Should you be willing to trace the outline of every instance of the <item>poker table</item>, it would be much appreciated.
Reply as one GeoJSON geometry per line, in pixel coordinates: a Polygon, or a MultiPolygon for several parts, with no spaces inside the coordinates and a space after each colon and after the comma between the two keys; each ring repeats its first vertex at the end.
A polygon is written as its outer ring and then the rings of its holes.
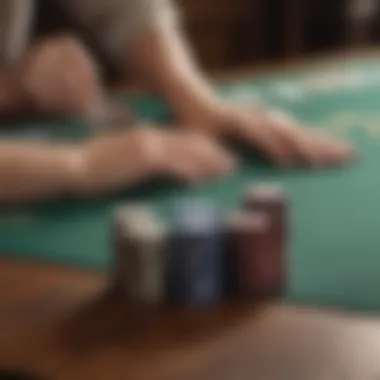
{"type": "MultiPolygon", "coordinates": [[[[107,273],[112,263],[112,217],[115,206],[143,202],[156,210],[167,223],[173,203],[183,197],[201,197],[215,201],[222,215],[238,209],[246,186],[256,183],[276,183],[284,187],[290,200],[289,241],[287,264],[288,280],[285,301],[298,304],[325,306],[363,311],[380,311],[380,58],[373,56],[359,59],[340,60],[289,67],[279,71],[257,75],[248,74],[216,83],[215,90],[221,97],[240,104],[261,103],[295,116],[308,127],[322,129],[348,140],[358,148],[360,155],[359,161],[344,167],[314,171],[301,168],[282,170],[275,168],[244,146],[231,143],[230,147],[239,159],[239,169],[228,178],[207,181],[199,185],[189,186],[163,181],[145,183],[135,188],[105,197],[83,201],[69,199],[39,204],[10,206],[2,205],[0,211],[0,252],[4,252],[4,258],[20,259],[24,262],[42,263],[107,273]]],[[[55,120],[3,127],[3,138],[16,139],[78,140],[88,138],[92,127],[79,120],[55,120]]],[[[114,100],[127,104],[144,120],[163,122],[170,120],[170,113],[158,99],[144,95],[117,93],[114,100]]]]}
{"type": "MultiPolygon", "coordinates": [[[[377,267],[378,217],[376,160],[378,149],[376,117],[380,55],[376,52],[348,60],[339,57],[282,65],[269,73],[267,69],[237,74],[215,87],[221,95],[239,103],[261,101],[295,115],[314,128],[325,128],[352,141],[361,150],[361,159],[353,165],[317,172],[298,169],[278,171],[240,145],[232,147],[241,160],[240,170],[232,177],[191,188],[172,183],[147,183],[128,192],[85,202],[70,200],[35,205],[3,206],[1,210],[0,251],[7,252],[0,259],[0,368],[23,370],[51,379],[115,379],[148,380],[205,379],[209,380],[252,379],[373,379],[379,377],[380,333],[377,296],[377,267]],[[246,185],[260,181],[280,183],[287,189],[291,203],[291,232],[288,262],[289,282],[285,299],[261,303],[232,300],[210,309],[196,310],[166,308],[147,312],[132,307],[110,289],[108,272],[112,246],[110,224],[113,208],[120,203],[142,201],[149,203],[166,220],[174,200],[184,196],[213,197],[223,213],[236,209],[246,185]]],[[[71,139],[88,138],[88,129],[81,121],[67,120],[54,123],[36,123],[3,129],[3,138],[52,139],[71,139]]],[[[162,120],[170,117],[164,107],[154,99],[129,94],[117,98],[136,106],[145,119],[162,120]]]]}

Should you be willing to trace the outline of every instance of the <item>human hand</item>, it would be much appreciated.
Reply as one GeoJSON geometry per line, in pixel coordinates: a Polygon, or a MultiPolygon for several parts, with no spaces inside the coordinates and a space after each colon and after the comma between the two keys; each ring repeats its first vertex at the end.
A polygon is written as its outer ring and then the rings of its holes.
{"type": "Polygon", "coordinates": [[[23,100],[27,112],[50,114],[87,116],[103,107],[103,96],[96,66],[80,42],[70,37],[59,37],[41,43],[31,48],[24,59],[19,63],[12,74],[18,86],[19,97],[23,100]]]}
{"type": "Polygon", "coordinates": [[[224,176],[232,170],[234,163],[230,155],[212,139],[193,131],[164,131],[151,128],[143,128],[135,130],[115,133],[101,137],[87,143],[83,150],[83,174],[80,182],[81,192],[85,194],[103,192],[109,190],[126,187],[151,177],[168,177],[187,182],[196,182],[209,177],[224,176]]]}
{"type": "Polygon", "coordinates": [[[203,130],[216,134],[237,138],[262,153],[279,166],[304,165],[315,167],[321,167],[341,164],[353,158],[355,154],[355,150],[347,144],[319,131],[305,128],[289,116],[277,111],[257,108],[248,108],[226,105],[219,105],[207,113],[201,114],[201,118],[191,121],[191,125],[199,125],[203,130]]]}

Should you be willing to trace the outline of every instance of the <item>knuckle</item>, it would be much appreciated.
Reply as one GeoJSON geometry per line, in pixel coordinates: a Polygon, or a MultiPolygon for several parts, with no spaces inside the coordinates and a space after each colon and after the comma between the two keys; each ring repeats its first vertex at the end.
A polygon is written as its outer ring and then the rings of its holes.
{"type": "Polygon", "coordinates": [[[139,155],[143,156],[146,161],[151,165],[157,164],[161,157],[159,157],[163,154],[159,136],[159,132],[151,128],[145,128],[134,132],[135,136],[135,146],[137,150],[139,155]]]}

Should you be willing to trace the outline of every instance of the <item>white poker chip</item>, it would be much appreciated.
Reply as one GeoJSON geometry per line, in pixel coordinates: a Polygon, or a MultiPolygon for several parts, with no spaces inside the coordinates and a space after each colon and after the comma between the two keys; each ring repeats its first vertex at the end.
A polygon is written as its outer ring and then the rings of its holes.
{"type": "Polygon", "coordinates": [[[139,204],[117,207],[115,213],[115,220],[118,228],[124,237],[131,239],[140,239],[146,241],[147,243],[151,241],[160,241],[164,239],[166,235],[166,229],[162,221],[158,220],[156,216],[147,206],[139,204]]]}
{"type": "Polygon", "coordinates": [[[175,229],[179,231],[184,231],[192,233],[206,233],[213,230],[217,227],[217,212],[214,204],[208,200],[199,199],[193,198],[195,199],[188,199],[180,201],[175,209],[174,224],[175,229]]]}
{"type": "Polygon", "coordinates": [[[245,196],[247,200],[248,199],[254,198],[260,201],[264,201],[279,200],[284,198],[285,196],[285,192],[283,188],[281,186],[273,184],[258,184],[260,185],[251,186],[253,187],[249,188],[245,196]]]}
{"type": "Polygon", "coordinates": [[[162,302],[165,294],[164,272],[165,274],[167,231],[165,227],[149,207],[143,204],[131,204],[133,205],[120,206],[116,208],[114,215],[116,226],[119,235],[118,239],[122,240],[123,244],[119,245],[116,254],[117,278],[124,291],[130,299],[136,302],[147,305],[155,305],[162,302]]]}

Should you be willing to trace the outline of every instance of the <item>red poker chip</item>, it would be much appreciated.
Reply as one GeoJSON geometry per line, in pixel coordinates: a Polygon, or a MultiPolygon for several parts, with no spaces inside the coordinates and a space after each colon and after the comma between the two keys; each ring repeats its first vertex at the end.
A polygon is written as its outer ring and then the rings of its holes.
{"type": "Polygon", "coordinates": [[[259,242],[270,232],[270,220],[269,216],[263,213],[251,213],[241,212],[232,216],[228,222],[228,227],[233,237],[233,251],[237,276],[237,286],[238,290],[241,295],[250,296],[257,293],[257,263],[259,242]]]}

